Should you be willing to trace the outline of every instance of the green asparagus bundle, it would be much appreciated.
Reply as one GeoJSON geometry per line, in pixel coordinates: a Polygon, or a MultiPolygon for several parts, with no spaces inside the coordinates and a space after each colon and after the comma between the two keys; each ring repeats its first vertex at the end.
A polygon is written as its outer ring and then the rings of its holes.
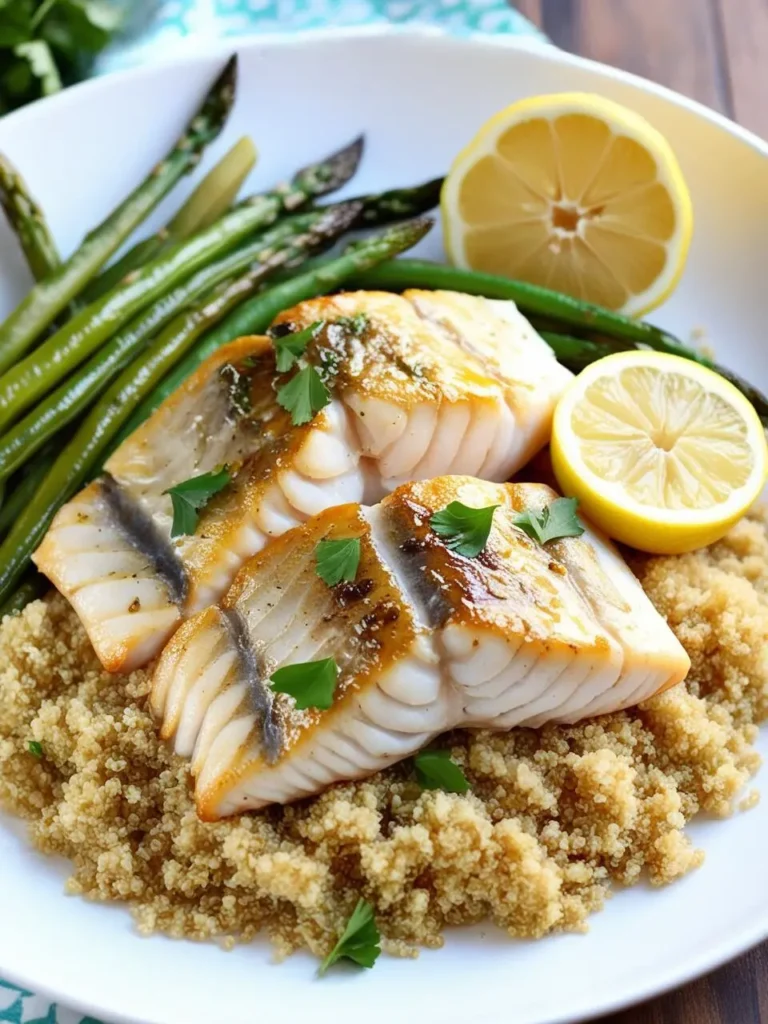
{"type": "Polygon", "coordinates": [[[143,266],[115,289],[84,309],[37,349],[0,377],[0,431],[6,427],[104,343],[132,317],[187,277],[222,255],[259,229],[274,222],[280,214],[297,208],[331,188],[340,187],[357,167],[363,143],[357,139],[353,144],[319,162],[299,171],[291,183],[277,186],[273,191],[250,198],[208,228],[184,242],[179,242],[143,266]]]}
{"type": "Polygon", "coordinates": [[[135,244],[122,257],[99,274],[83,292],[84,301],[90,302],[102,296],[116,286],[128,273],[157,256],[175,242],[184,240],[216,222],[233,203],[242,184],[256,163],[256,149],[251,139],[245,136],[234,145],[200,183],[170,222],[156,234],[135,244]]]}

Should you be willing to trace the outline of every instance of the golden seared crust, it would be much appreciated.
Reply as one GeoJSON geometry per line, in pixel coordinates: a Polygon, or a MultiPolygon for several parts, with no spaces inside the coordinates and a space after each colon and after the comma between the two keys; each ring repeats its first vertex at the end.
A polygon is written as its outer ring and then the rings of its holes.
{"type": "MultiPolygon", "coordinates": [[[[243,779],[296,756],[318,730],[332,726],[333,720],[347,713],[349,704],[363,691],[377,685],[377,680],[409,651],[419,630],[410,606],[405,602],[395,580],[381,560],[371,538],[371,528],[359,505],[349,504],[328,510],[281,536],[247,563],[236,577],[221,606],[239,614],[248,624],[250,602],[259,598],[262,588],[275,571],[290,579],[298,572],[306,606],[328,623],[328,641],[340,670],[332,707],[327,710],[312,708],[297,711],[294,700],[283,694],[275,695],[275,714],[283,734],[279,757],[269,762],[262,752],[254,756],[255,750],[262,747],[258,730],[250,737],[254,742],[244,742],[230,768],[197,794],[198,811],[204,820],[216,820],[223,795],[243,779]],[[317,576],[315,550],[321,539],[359,538],[362,547],[355,581],[330,587],[317,576]]],[[[263,647],[257,640],[254,649],[262,677],[267,680],[276,667],[262,652],[263,647]]],[[[299,633],[304,629],[299,609],[293,627],[299,633]]],[[[190,620],[194,628],[200,617],[190,620]]],[[[186,644],[183,640],[178,649],[182,652],[186,644]]]]}
{"type": "MultiPolygon", "coordinates": [[[[329,717],[343,712],[346,704],[359,691],[369,686],[409,649],[418,631],[411,609],[405,601],[394,578],[381,560],[372,542],[370,526],[358,505],[350,504],[339,508],[332,508],[285,535],[277,543],[293,535],[293,545],[285,544],[280,561],[283,571],[290,572],[291,565],[302,559],[308,562],[302,578],[311,607],[328,607],[328,615],[333,615],[333,635],[344,638],[344,644],[334,655],[340,670],[332,708],[326,711],[315,709],[296,711],[293,700],[278,694],[277,701],[285,732],[284,754],[289,753],[316,728],[325,724],[329,717]],[[317,576],[315,550],[320,540],[358,537],[361,545],[360,560],[355,581],[330,587],[317,576]]],[[[242,600],[233,605],[228,596],[227,605],[245,610],[248,598],[244,592],[242,600]]],[[[268,664],[264,667],[269,674],[275,667],[268,664]]]]}
{"type": "MultiPolygon", "coordinates": [[[[601,628],[569,578],[567,563],[575,549],[587,549],[579,557],[589,557],[589,546],[575,537],[560,542],[557,549],[536,543],[512,522],[515,513],[544,507],[559,496],[548,487],[540,484],[495,484],[464,477],[443,477],[436,480],[412,483],[397,489],[382,504],[398,532],[413,538],[411,549],[415,555],[420,547],[427,583],[439,593],[450,612],[444,623],[481,627],[498,632],[525,636],[528,642],[543,641],[549,649],[555,644],[607,647],[607,638],[600,637],[601,628]],[[487,546],[477,558],[466,558],[456,553],[431,529],[430,518],[455,500],[475,509],[498,504],[487,546]]],[[[605,575],[595,562],[593,572],[599,577],[605,575]]],[[[607,592],[613,590],[609,580],[603,581],[607,592]]]]}
{"type": "Polygon", "coordinates": [[[441,400],[452,402],[470,398],[487,398],[498,394],[498,385],[479,359],[451,344],[401,296],[380,292],[358,291],[306,301],[278,315],[276,324],[290,324],[298,330],[322,319],[327,323],[306,352],[319,365],[330,361],[340,393],[351,391],[389,401],[403,408],[410,408],[419,402],[441,400]],[[365,314],[365,325],[357,332],[337,323],[341,319],[358,315],[365,314]]]}
{"type": "MultiPolygon", "coordinates": [[[[413,306],[421,318],[433,325],[445,338],[465,351],[479,357],[487,372],[498,380],[513,397],[518,391],[528,396],[542,384],[538,378],[541,372],[554,369],[557,365],[551,351],[528,322],[519,313],[511,319],[502,318],[494,304],[482,297],[442,290],[430,291],[412,289],[403,293],[403,297],[413,306]]],[[[515,312],[511,303],[504,303],[515,312]]],[[[567,374],[561,367],[556,367],[560,372],[567,374]]]]}
{"type": "Polygon", "coordinates": [[[531,539],[514,521],[517,512],[539,513],[560,496],[546,484],[497,484],[466,477],[444,477],[405,485],[383,500],[381,507],[398,535],[411,537],[410,552],[420,563],[424,589],[431,602],[445,610],[439,625],[461,625],[505,636],[523,636],[527,644],[538,644],[545,654],[566,648],[607,658],[616,642],[627,650],[629,663],[636,657],[663,673],[665,689],[684,679],[690,667],[686,654],[641,592],[641,588],[612,544],[592,529],[582,537],[561,538],[543,545],[531,539]],[[455,500],[475,509],[498,504],[486,549],[474,559],[455,554],[430,527],[431,516],[455,500]]]}
{"type": "Polygon", "coordinates": [[[306,522],[284,533],[259,552],[239,571],[221,603],[224,608],[234,608],[243,603],[247,603],[261,584],[266,574],[279,570],[286,576],[290,574],[292,566],[301,565],[305,562],[313,568],[306,576],[307,581],[319,580],[314,569],[314,552],[317,544],[324,539],[338,539],[347,537],[363,539],[370,536],[370,528],[362,513],[361,506],[356,503],[348,503],[327,509],[306,522]]]}

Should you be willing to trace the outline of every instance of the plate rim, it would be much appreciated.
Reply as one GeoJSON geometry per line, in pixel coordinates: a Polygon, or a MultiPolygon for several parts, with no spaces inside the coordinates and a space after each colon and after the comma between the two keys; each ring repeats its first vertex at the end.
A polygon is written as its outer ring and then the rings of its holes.
{"type": "MultiPolygon", "coordinates": [[[[462,36],[431,25],[393,25],[379,24],[305,29],[294,33],[247,34],[202,42],[194,38],[165,58],[99,75],[6,115],[0,128],[26,121],[33,122],[42,113],[79,103],[80,97],[99,89],[104,79],[117,80],[130,87],[133,82],[174,67],[185,67],[206,62],[217,55],[280,47],[302,48],[342,40],[399,37],[431,46],[465,49],[485,48],[536,51],[540,57],[553,64],[582,68],[656,96],[710,123],[768,159],[768,141],[722,114],[670,88],[633,73],[563,50],[541,37],[479,33],[462,36]]],[[[768,939],[768,913],[758,914],[752,925],[741,928],[736,939],[723,938],[715,948],[697,952],[669,967],[650,987],[640,979],[624,986],[624,994],[600,1001],[599,997],[590,1008],[565,1016],[542,1018],[538,1024],[575,1024],[620,1011],[663,995],[692,981],[736,958],[768,939]]],[[[21,988],[43,996],[64,1009],[99,1018],[112,1024],[158,1024],[157,1018],[129,1018],[114,1010],[65,991],[61,993],[16,971],[8,971],[0,965],[3,978],[21,988]]],[[[27,823],[19,820],[22,832],[26,832],[27,823]]],[[[28,843],[25,833],[19,839],[28,843]]],[[[492,1019],[484,1016],[477,1021],[492,1019]]]]}
{"type": "Polygon", "coordinates": [[[129,82],[164,69],[193,64],[223,53],[232,54],[255,48],[304,47],[329,41],[395,37],[419,41],[429,45],[469,48],[485,47],[515,50],[534,50],[551,63],[583,68],[632,86],[663,99],[700,117],[742,141],[768,158],[768,140],[708,106],[673,89],[632,72],[564,50],[545,39],[534,35],[494,34],[479,32],[464,36],[427,24],[417,25],[366,25],[301,29],[294,33],[247,33],[233,37],[223,37],[203,42],[191,36],[187,45],[163,58],[154,59],[148,64],[117,69],[72,85],[51,96],[41,98],[3,116],[3,126],[37,116],[41,109],[50,110],[77,101],[78,97],[98,88],[104,80],[129,82]]]}

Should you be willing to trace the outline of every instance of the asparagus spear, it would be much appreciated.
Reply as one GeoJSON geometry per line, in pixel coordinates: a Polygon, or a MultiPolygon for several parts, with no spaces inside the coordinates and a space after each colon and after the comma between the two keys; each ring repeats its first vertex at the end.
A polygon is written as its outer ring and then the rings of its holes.
{"type": "Polygon", "coordinates": [[[277,266],[305,258],[308,252],[331,243],[359,218],[360,202],[348,201],[313,212],[286,218],[246,246],[203,268],[140,314],[89,360],[0,438],[0,482],[29,460],[42,445],[91,404],[120,370],[130,363],[154,334],[178,312],[211,291],[213,287],[248,270],[254,271],[261,267],[266,278],[277,266]]]}
{"type": "Polygon", "coordinates": [[[273,191],[249,199],[204,231],[183,242],[179,242],[136,272],[116,289],[87,307],[34,352],[0,377],[0,430],[5,428],[40,396],[56,386],[64,376],[99,347],[134,315],[184,278],[234,246],[248,234],[275,221],[281,213],[294,209],[330,189],[340,187],[357,167],[362,149],[362,140],[358,139],[351,145],[323,160],[299,171],[291,183],[278,185],[273,191]]]}
{"type": "Polygon", "coordinates": [[[40,208],[30,194],[24,181],[8,160],[0,154],[0,203],[8,221],[19,241],[34,279],[39,281],[57,269],[61,262],[56,245],[46,220],[40,208]]]}
{"type": "Polygon", "coordinates": [[[24,576],[19,586],[0,607],[0,620],[6,616],[20,613],[31,602],[43,596],[50,585],[44,576],[34,570],[30,570],[24,576]]]}
{"type": "Polygon", "coordinates": [[[672,336],[648,323],[627,317],[591,303],[585,302],[540,286],[510,279],[497,275],[461,269],[421,260],[396,260],[380,266],[355,281],[355,286],[397,291],[409,288],[447,289],[499,299],[511,299],[527,315],[533,314],[551,318],[571,327],[584,328],[655,348],[668,343],[680,344],[672,336]]]}
{"type": "Polygon", "coordinates": [[[166,230],[172,238],[187,238],[198,231],[210,226],[229,209],[234,202],[242,185],[256,164],[258,154],[251,137],[245,136],[238,140],[201,181],[169,223],[166,230]]]}
{"type": "Polygon", "coordinates": [[[357,197],[364,205],[360,220],[361,226],[375,227],[418,216],[430,211],[438,204],[444,178],[436,178],[413,187],[389,190],[381,193],[357,197]]]}
{"type": "Polygon", "coordinates": [[[155,409],[206,359],[220,346],[243,335],[261,333],[267,328],[278,313],[306,299],[334,291],[351,277],[414,246],[430,229],[432,222],[429,218],[420,218],[394,227],[384,233],[365,239],[339,256],[313,264],[305,272],[289,277],[239,306],[216,329],[211,331],[142,403],[120,434],[119,441],[123,440],[148,418],[155,409]]]}
{"type": "MultiPolygon", "coordinates": [[[[374,227],[385,226],[406,219],[411,219],[426,213],[436,205],[443,179],[435,179],[414,187],[364,194],[347,201],[362,204],[362,210],[355,227],[374,227]]],[[[313,257],[308,260],[302,260],[303,269],[307,270],[325,265],[329,261],[322,257],[313,257]]],[[[275,280],[285,280],[293,276],[294,267],[290,263],[275,274],[275,280]]],[[[329,205],[318,205],[313,208],[320,211],[330,209],[329,205]]],[[[368,239],[363,239],[350,245],[362,244],[368,239]]]]}
{"type": "Polygon", "coordinates": [[[0,372],[4,371],[31,347],[46,328],[89,281],[95,273],[182,176],[196,166],[203,150],[221,131],[234,101],[237,66],[237,58],[233,57],[207,94],[204,102],[166,158],[157,165],[140,185],[95,229],[88,235],[74,254],[45,279],[38,282],[0,328],[0,372]]]}
{"type": "Polygon", "coordinates": [[[110,291],[130,272],[158,255],[176,241],[191,237],[196,232],[212,225],[232,204],[242,184],[256,163],[256,150],[250,137],[243,137],[233,146],[200,183],[171,221],[156,234],[137,243],[118,260],[100,273],[85,290],[84,297],[89,303],[110,291]]]}
{"type": "MultiPolygon", "coordinates": [[[[320,161],[299,170],[289,184],[279,184],[267,195],[271,200],[271,210],[265,216],[265,224],[277,219],[282,213],[294,211],[314,198],[322,196],[340,187],[348,181],[357,170],[365,142],[361,135],[345,148],[320,161]]],[[[164,252],[185,235],[172,231],[171,225],[138,245],[136,253],[132,250],[112,267],[108,268],[104,275],[106,284],[123,281],[128,274],[148,260],[164,252]]],[[[244,200],[236,209],[266,197],[258,196],[244,200]]],[[[181,217],[180,223],[184,224],[187,220],[186,211],[182,208],[177,216],[181,217]]],[[[102,294],[103,290],[98,279],[95,283],[95,294],[102,294]]]]}
{"type": "MultiPolygon", "coordinates": [[[[621,349],[607,343],[578,338],[573,336],[554,332],[549,330],[539,330],[540,335],[550,346],[559,362],[576,374],[592,363],[621,349]]],[[[634,347],[630,342],[621,347],[625,349],[634,347]]]]}
{"type": "Polygon", "coordinates": [[[0,538],[4,537],[18,517],[23,511],[52,466],[59,451],[62,446],[60,442],[52,442],[26,467],[24,472],[13,477],[8,486],[8,497],[0,510],[0,538]]]}

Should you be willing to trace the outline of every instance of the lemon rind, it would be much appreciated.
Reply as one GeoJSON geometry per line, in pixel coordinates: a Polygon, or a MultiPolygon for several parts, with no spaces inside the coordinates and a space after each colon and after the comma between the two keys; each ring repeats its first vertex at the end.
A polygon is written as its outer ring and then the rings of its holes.
{"type": "Polygon", "coordinates": [[[753,407],[735,386],[709,368],[673,355],[649,352],[626,352],[608,356],[589,367],[570,385],[556,409],[553,424],[553,446],[558,464],[562,458],[564,466],[560,473],[578,482],[579,496],[585,506],[600,506],[600,519],[612,514],[625,521],[630,517],[651,527],[680,532],[686,530],[701,531],[734,521],[746,512],[758,498],[768,478],[768,447],[763,426],[753,407]],[[714,391],[731,405],[747,427],[747,443],[754,454],[754,466],[747,482],[731,492],[727,499],[706,509],[662,509],[636,502],[619,484],[607,482],[592,471],[584,462],[580,453],[580,445],[574,440],[570,426],[570,418],[575,406],[587,387],[613,366],[617,370],[622,366],[652,366],[684,373],[714,391]]]}

